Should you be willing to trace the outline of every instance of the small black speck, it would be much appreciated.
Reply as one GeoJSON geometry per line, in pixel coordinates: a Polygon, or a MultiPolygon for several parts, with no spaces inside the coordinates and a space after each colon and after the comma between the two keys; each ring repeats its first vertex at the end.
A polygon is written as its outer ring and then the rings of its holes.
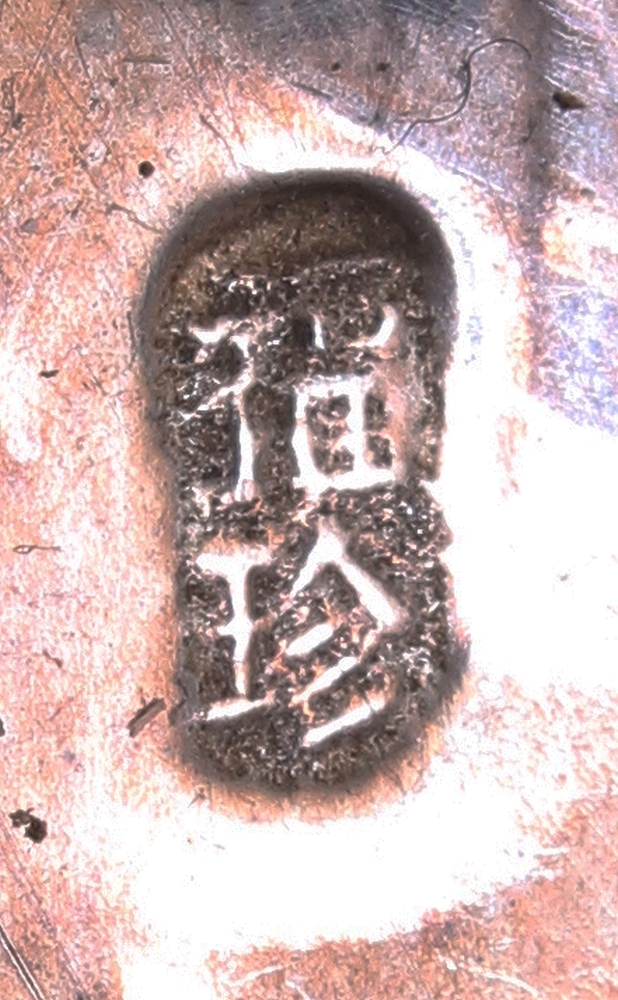
{"type": "Polygon", "coordinates": [[[25,829],[25,836],[35,843],[41,843],[47,835],[47,825],[45,821],[33,816],[31,820],[25,829]]]}
{"type": "Polygon", "coordinates": [[[559,90],[555,90],[552,95],[552,101],[563,111],[583,110],[586,106],[585,102],[580,98],[574,94],[567,91],[559,90]]]}
{"type": "Polygon", "coordinates": [[[145,178],[149,178],[153,175],[155,171],[155,167],[152,162],[146,160],[139,163],[138,167],[138,171],[141,177],[145,178]]]}
{"type": "Polygon", "coordinates": [[[59,372],[61,370],[57,369],[45,369],[39,372],[39,376],[43,378],[48,379],[55,377],[59,372]]]}
{"type": "Polygon", "coordinates": [[[330,68],[331,72],[338,72],[342,67],[342,66],[341,62],[337,61],[336,61],[332,63],[330,68]]]}
{"type": "Polygon", "coordinates": [[[9,815],[13,828],[24,827],[24,835],[34,843],[41,843],[47,835],[47,825],[45,821],[35,816],[28,810],[19,809],[9,815]]]}
{"type": "Polygon", "coordinates": [[[20,230],[28,234],[35,234],[38,229],[38,219],[31,217],[24,221],[20,227],[20,230]]]}
{"type": "Polygon", "coordinates": [[[4,724],[2,719],[0,719],[0,737],[2,737],[6,735],[6,730],[5,732],[4,724]]]}
{"type": "Polygon", "coordinates": [[[24,115],[20,112],[15,114],[12,120],[12,127],[18,130],[22,128],[24,121],[24,115]]]}
{"type": "Polygon", "coordinates": [[[376,64],[376,71],[382,73],[386,72],[390,67],[390,63],[386,61],[381,61],[376,64]]]}

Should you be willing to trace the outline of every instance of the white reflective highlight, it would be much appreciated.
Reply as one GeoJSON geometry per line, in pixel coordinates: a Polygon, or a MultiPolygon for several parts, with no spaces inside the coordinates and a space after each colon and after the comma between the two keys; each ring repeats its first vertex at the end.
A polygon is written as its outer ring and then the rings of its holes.
{"type": "Polygon", "coordinates": [[[320,525],[319,537],[311,552],[292,589],[293,596],[306,587],[323,567],[332,563],[342,572],[355,589],[362,603],[382,627],[391,627],[399,620],[400,612],[395,602],[390,600],[371,577],[347,556],[342,538],[324,521],[320,525]]]}
{"type": "MultiPolygon", "coordinates": [[[[270,703],[268,699],[254,700],[253,701],[245,698],[239,698],[226,701],[218,702],[209,709],[205,716],[207,721],[213,721],[219,719],[226,719],[237,717],[248,713],[265,706],[270,703]]],[[[200,717],[198,713],[193,715],[192,720],[193,721],[200,717]]]]}
{"type": "Polygon", "coordinates": [[[302,656],[307,654],[329,639],[333,634],[333,627],[328,623],[320,623],[295,639],[287,646],[286,653],[290,656],[302,656]]]}
{"type": "Polygon", "coordinates": [[[344,713],[328,723],[310,729],[303,740],[303,747],[313,747],[325,741],[331,737],[346,729],[352,728],[367,720],[384,708],[388,700],[384,694],[378,694],[367,699],[365,703],[344,713]]]}
{"type": "Polygon", "coordinates": [[[316,317],[313,322],[314,345],[317,350],[325,350],[325,344],[323,328],[320,319],[316,317]]]}
{"type": "MultiPolygon", "coordinates": [[[[307,380],[296,391],[296,425],[292,441],[299,468],[296,485],[304,487],[307,501],[315,501],[326,488],[361,489],[394,482],[402,470],[398,455],[390,468],[376,468],[367,458],[364,406],[367,393],[375,387],[376,377],[372,374],[307,380]],[[337,448],[346,448],[352,454],[353,464],[349,471],[327,475],[317,469],[311,453],[311,434],[307,420],[307,410],[312,402],[342,396],[350,407],[346,418],[347,430],[337,441],[337,448]]],[[[205,550],[197,560],[198,567],[205,572],[224,577],[229,582],[233,613],[232,621],[218,634],[233,636],[235,681],[239,698],[225,700],[209,707],[205,717],[209,721],[242,715],[267,702],[253,702],[248,699],[249,681],[247,654],[253,628],[248,612],[246,591],[247,575],[252,568],[270,562],[269,550],[244,546],[228,551],[205,550]]],[[[239,475],[232,492],[226,499],[238,502],[256,497],[258,490],[254,477],[254,444],[244,405],[244,394],[254,380],[254,368],[249,348],[250,338],[245,325],[234,320],[222,319],[209,329],[192,327],[190,333],[208,349],[227,340],[239,347],[245,360],[242,370],[232,384],[222,386],[197,409],[201,412],[211,410],[231,398],[239,419],[239,475]]],[[[378,628],[363,637],[363,652],[382,630],[396,624],[401,612],[370,576],[347,556],[344,542],[326,521],[320,520],[318,539],[291,591],[292,598],[311,583],[324,566],[333,562],[355,590],[359,599],[375,620],[378,628]]],[[[305,656],[333,636],[333,624],[325,622],[292,639],[282,651],[290,656],[305,656]]],[[[394,307],[384,304],[381,327],[365,344],[386,359],[398,327],[398,314],[394,307]]],[[[311,695],[329,687],[359,661],[349,656],[322,674],[294,698],[293,704],[306,704],[311,695]]],[[[321,742],[340,728],[346,728],[367,717],[368,704],[346,712],[336,720],[313,730],[309,745],[321,742]]],[[[320,318],[312,317],[314,349],[325,350],[324,330],[320,318]]]]}
{"type": "Polygon", "coordinates": [[[219,343],[223,338],[230,333],[232,324],[226,317],[220,319],[211,327],[207,328],[203,328],[193,325],[189,327],[189,334],[199,340],[204,346],[208,346],[219,343]]]}
{"type": "Polygon", "coordinates": [[[198,557],[197,564],[200,569],[215,576],[222,576],[228,581],[232,601],[233,615],[232,621],[219,632],[223,635],[231,635],[235,642],[234,660],[236,677],[236,688],[240,695],[248,694],[248,679],[245,659],[252,631],[252,624],[248,614],[246,599],[246,577],[251,568],[268,562],[269,556],[267,549],[246,547],[229,552],[216,552],[209,549],[198,557]]]}
{"type": "Polygon", "coordinates": [[[239,415],[239,454],[240,458],[238,478],[232,494],[233,500],[240,501],[250,499],[255,495],[255,487],[253,475],[253,462],[254,458],[253,439],[249,429],[244,408],[244,392],[253,381],[253,368],[249,358],[249,333],[227,333],[235,325],[221,320],[212,330],[200,330],[194,328],[191,332],[205,344],[211,345],[219,343],[226,337],[242,351],[245,359],[245,364],[239,376],[232,385],[221,386],[209,399],[198,407],[198,413],[213,409],[231,396],[239,415]]]}
{"type": "Polygon", "coordinates": [[[367,341],[367,346],[373,349],[381,348],[386,346],[396,330],[398,321],[398,311],[391,305],[387,304],[383,304],[382,309],[384,317],[381,326],[375,335],[367,341]]]}

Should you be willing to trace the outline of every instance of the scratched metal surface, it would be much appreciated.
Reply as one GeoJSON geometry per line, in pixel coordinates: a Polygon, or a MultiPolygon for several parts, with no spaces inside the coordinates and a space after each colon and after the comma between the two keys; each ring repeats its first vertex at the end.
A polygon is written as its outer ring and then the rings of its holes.
{"type": "Polygon", "coordinates": [[[617,989],[616,782],[618,607],[616,336],[616,12],[610,3],[368,2],[99,2],[0,1],[0,246],[0,463],[2,580],[0,706],[0,990],[7,1000],[130,1000],[181,991],[187,997],[473,996],[612,997],[617,989]],[[146,279],[170,231],[193,203],[267,173],[345,168],[394,181],[435,215],[455,257],[460,330],[447,383],[447,430],[437,494],[455,538],[447,558],[472,651],[469,676],[449,720],[430,732],[426,754],[360,797],[343,795],[320,810],[299,801],[273,804],[202,782],[178,760],[166,712],[143,707],[176,704],[173,521],[169,471],[151,432],[137,342],[146,279]],[[20,808],[47,822],[47,837],[35,844],[8,817],[20,808]]]}

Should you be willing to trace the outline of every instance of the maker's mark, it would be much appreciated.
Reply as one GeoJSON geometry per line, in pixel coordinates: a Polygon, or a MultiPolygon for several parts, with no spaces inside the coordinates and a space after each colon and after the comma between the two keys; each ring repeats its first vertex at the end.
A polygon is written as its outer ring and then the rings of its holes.
{"type": "Polygon", "coordinates": [[[193,761],[224,776],[286,786],[312,780],[331,783],[376,767],[387,753],[402,748],[450,689],[455,652],[448,625],[452,614],[448,576],[438,556],[449,540],[444,520],[421,480],[435,476],[443,423],[442,382],[447,348],[427,300],[406,227],[386,203],[378,207],[356,192],[310,186],[253,204],[254,227],[243,218],[205,233],[202,249],[176,268],[164,291],[150,345],[150,368],[164,444],[176,465],[179,513],[179,610],[182,628],[177,679],[186,697],[180,720],[193,761]]]}

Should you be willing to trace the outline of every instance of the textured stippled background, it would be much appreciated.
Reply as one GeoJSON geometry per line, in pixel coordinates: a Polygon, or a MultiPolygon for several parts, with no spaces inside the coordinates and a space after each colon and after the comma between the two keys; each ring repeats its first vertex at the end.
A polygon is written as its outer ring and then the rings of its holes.
{"type": "Polygon", "coordinates": [[[444,373],[452,347],[444,316],[450,313],[448,253],[441,245],[435,267],[444,269],[442,310],[434,310],[425,292],[417,256],[430,257],[427,228],[415,232],[393,190],[376,191],[355,179],[322,174],[318,180],[289,179],[261,192],[231,193],[232,219],[224,223],[224,207],[206,223],[192,220],[192,229],[203,246],[169,268],[155,293],[158,304],[144,334],[143,351],[152,415],[176,480],[179,612],[181,632],[177,678],[185,702],[177,717],[198,772],[286,789],[309,783],[334,786],[389,764],[394,753],[412,749],[458,685],[466,657],[462,642],[448,632],[456,619],[449,577],[438,556],[450,539],[444,519],[421,481],[437,478],[444,422],[444,373]],[[247,696],[255,708],[233,719],[200,723],[214,702],[238,697],[233,658],[239,654],[224,628],[235,612],[226,579],[203,574],[196,560],[216,542],[241,556],[243,547],[258,546],[262,563],[246,578],[247,605],[254,629],[247,651],[247,696]],[[324,518],[342,532],[347,553],[397,605],[397,624],[364,644],[376,622],[334,560],[295,598],[291,587],[316,545],[324,518]],[[336,473],[354,468],[362,457],[339,445],[350,404],[345,380],[374,379],[365,389],[363,419],[370,463],[383,470],[380,485],[361,481],[356,489],[341,488],[336,473]],[[314,500],[295,478],[301,472],[293,438],[299,418],[295,390],[307,378],[332,385],[333,398],[314,403],[308,427],[315,466],[326,477],[322,493],[314,500]],[[238,404],[231,403],[230,388],[246,369],[252,374],[242,403],[256,450],[251,470],[253,498],[231,496],[241,474],[238,404]],[[369,701],[372,693],[384,692],[386,705],[363,722],[311,747],[303,743],[311,721],[324,724],[369,701]],[[318,623],[331,621],[334,632],[307,659],[282,656],[288,642],[318,623]],[[295,693],[345,657],[358,660],[336,684],[311,697],[306,708],[292,700],[295,693]],[[214,344],[203,348],[193,329],[215,330],[222,320],[248,337],[247,356],[222,333],[214,344]],[[370,347],[389,309],[397,310],[391,344],[380,352],[370,347]],[[315,344],[315,320],[325,344],[315,344]],[[217,391],[224,393],[219,403],[208,405],[217,391]]]}

